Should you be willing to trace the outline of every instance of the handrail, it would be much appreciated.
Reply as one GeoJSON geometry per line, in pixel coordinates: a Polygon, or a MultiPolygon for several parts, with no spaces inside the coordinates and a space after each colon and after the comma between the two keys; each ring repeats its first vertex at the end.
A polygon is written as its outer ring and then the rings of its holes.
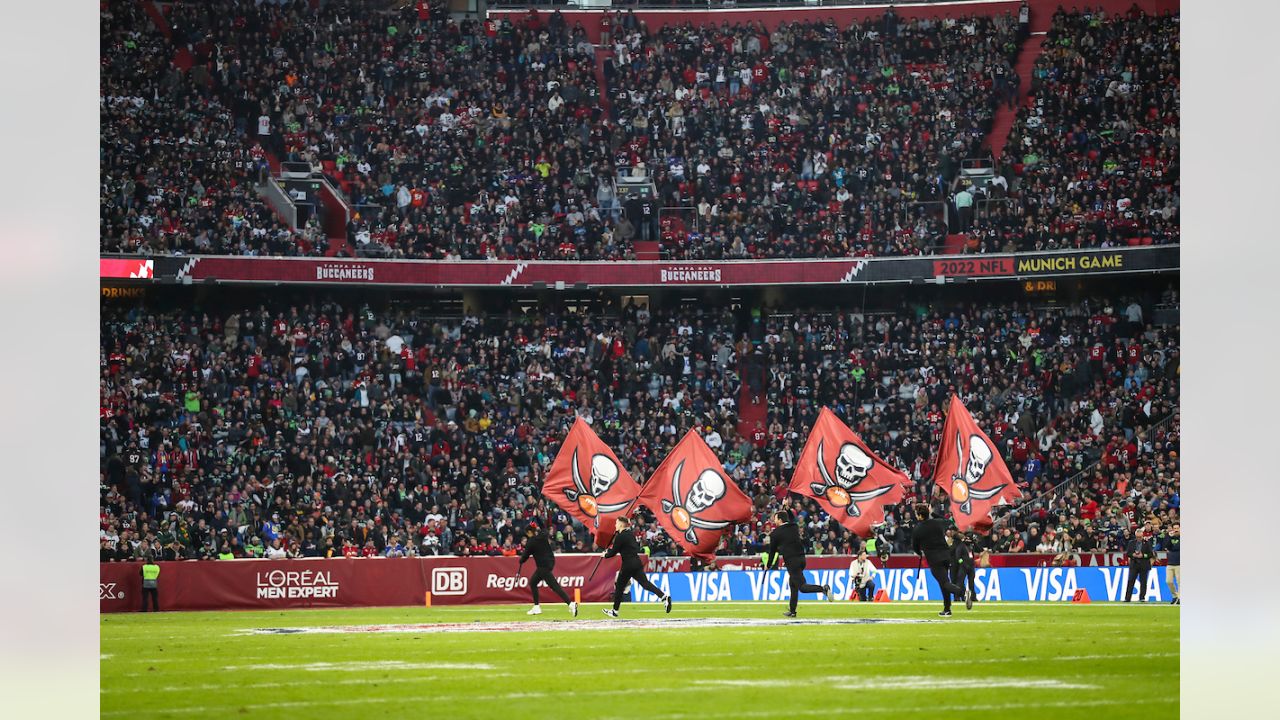
{"type": "MultiPolygon", "coordinates": [[[[1010,519],[1025,510],[1032,507],[1047,497],[1052,496],[1051,501],[1056,501],[1062,490],[1078,482],[1084,477],[1096,469],[1102,462],[1101,457],[1062,482],[1037,496],[1023,502],[1017,507],[994,521],[992,528],[993,532],[999,526],[1001,522],[1010,519]]],[[[1148,427],[1148,432],[1153,433],[1169,425],[1178,413],[1176,411],[1148,427]]]]}
{"type": "MultiPolygon", "coordinates": [[[[613,12],[637,9],[669,11],[705,11],[709,9],[723,9],[727,10],[766,8],[819,7],[852,7],[948,4],[955,0],[895,0],[891,3],[884,0],[613,0],[582,0],[578,2],[500,2],[489,2],[489,9],[510,10],[537,9],[541,11],[568,10],[577,11],[596,10],[613,12]]],[[[1005,2],[1010,0],[985,0],[992,3],[1005,2]]],[[[970,0],[965,4],[974,4],[975,0],[970,0]]]]}
{"type": "MultiPolygon", "coordinates": [[[[1180,242],[1139,247],[1107,248],[1070,248],[1051,250],[991,253],[984,256],[989,259],[1030,257],[1052,257],[1075,254],[1112,252],[1141,253],[1170,249],[1180,249],[1180,242]]],[[[99,252],[101,259],[119,258],[126,259],[138,258],[197,257],[203,259],[250,261],[261,259],[310,262],[315,258],[275,257],[263,257],[221,254],[176,255],[169,253],[147,253],[99,252]]],[[[754,265],[777,262],[817,264],[848,262],[851,257],[829,257],[776,258],[772,257],[723,260],[681,260],[677,262],[713,262],[719,265],[754,265]]],[[[539,259],[531,262],[548,265],[615,265],[618,261],[605,260],[583,261],[547,260],[539,259]]],[[[900,262],[906,260],[918,260],[920,256],[900,256],[894,255],[857,258],[865,262],[900,262]]],[[[438,264],[445,261],[418,258],[386,260],[393,263],[438,264]]],[[[966,259],[973,257],[962,254],[925,256],[931,260],[966,259]]],[[[488,260],[456,260],[449,263],[482,265],[492,262],[488,260]]],[[[642,263],[652,261],[628,261],[642,263]]],[[[361,207],[383,207],[379,206],[356,206],[361,207]]]]}

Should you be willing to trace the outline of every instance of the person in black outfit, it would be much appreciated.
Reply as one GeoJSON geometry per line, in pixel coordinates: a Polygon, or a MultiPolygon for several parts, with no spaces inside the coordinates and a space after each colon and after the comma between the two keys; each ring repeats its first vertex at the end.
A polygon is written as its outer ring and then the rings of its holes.
{"type": "Polygon", "coordinates": [[[1180,605],[1180,524],[1174,523],[1170,529],[1162,536],[1160,549],[1166,551],[1167,555],[1166,583],[1169,588],[1171,595],[1170,604],[1180,605]]]}
{"type": "Polygon", "coordinates": [[[669,594],[665,594],[648,579],[644,571],[643,562],[640,558],[641,548],[630,526],[629,518],[619,517],[615,521],[616,533],[610,548],[605,551],[603,557],[608,558],[617,555],[621,555],[621,566],[616,578],[612,609],[604,609],[604,614],[616,618],[628,583],[633,580],[646,590],[661,597],[667,613],[671,612],[672,600],[669,594]]]}
{"type": "Polygon", "coordinates": [[[794,522],[790,511],[784,509],[777,512],[774,517],[777,526],[771,533],[765,556],[765,568],[771,569],[776,567],[779,556],[785,562],[789,578],[790,591],[789,610],[785,613],[785,617],[796,617],[798,597],[800,593],[823,593],[827,601],[832,601],[830,586],[807,583],[803,574],[806,564],[804,549],[798,526],[794,522]]]}
{"type": "Polygon", "coordinates": [[[529,581],[534,605],[526,614],[533,615],[541,614],[538,583],[545,583],[568,607],[572,615],[576,617],[578,609],[576,603],[572,602],[553,574],[555,557],[547,534],[539,529],[536,524],[531,523],[526,530],[526,543],[519,557],[517,575],[525,562],[532,555],[536,568],[529,581]]]}
{"type": "Polygon", "coordinates": [[[950,579],[951,549],[947,544],[946,537],[949,521],[939,517],[930,518],[930,506],[922,503],[915,506],[917,522],[912,532],[912,550],[925,559],[929,566],[930,571],[942,591],[943,609],[938,615],[945,617],[951,616],[951,605],[952,597],[967,597],[964,589],[952,583],[950,579]]]}
{"type": "Polygon", "coordinates": [[[972,548],[977,539],[956,529],[952,531],[952,552],[953,562],[951,574],[952,582],[962,588],[966,589],[965,598],[966,609],[971,609],[976,595],[976,570],[972,548]]]}
{"type": "Polygon", "coordinates": [[[1148,534],[1145,530],[1139,530],[1129,541],[1126,546],[1126,554],[1128,558],[1130,571],[1125,600],[1126,603],[1131,601],[1135,582],[1139,585],[1140,602],[1145,602],[1146,598],[1148,576],[1151,569],[1151,563],[1155,553],[1152,543],[1148,534]]]}

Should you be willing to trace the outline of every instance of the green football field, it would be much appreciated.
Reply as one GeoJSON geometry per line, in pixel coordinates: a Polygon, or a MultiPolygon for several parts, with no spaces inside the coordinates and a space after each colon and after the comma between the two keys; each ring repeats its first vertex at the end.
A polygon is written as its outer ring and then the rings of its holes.
{"type": "Polygon", "coordinates": [[[587,604],[573,621],[564,606],[547,604],[541,617],[526,616],[527,606],[502,606],[106,615],[101,618],[101,714],[107,718],[386,718],[664,718],[873,717],[887,712],[906,717],[989,718],[1175,718],[1179,710],[1179,608],[1165,605],[994,603],[939,619],[939,603],[802,603],[797,621],[784,619],[780,603],[684,603],[666,616],[660,606],[624,604],[622,621],[605,618],[600,604],[587,604]]]}

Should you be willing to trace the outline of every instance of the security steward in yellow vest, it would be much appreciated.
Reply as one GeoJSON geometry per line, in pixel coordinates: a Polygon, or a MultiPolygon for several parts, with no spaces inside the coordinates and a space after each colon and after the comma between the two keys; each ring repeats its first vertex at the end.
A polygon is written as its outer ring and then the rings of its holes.
{"type": "Polygon", "coordinates": [[[158,593],[158,580],[161,568],[152,558],[148,558],[144,563],[141,569],[142,583],[142,612],[146,612],[148,597],[152,600],[153,612],[159,612],[158,593]]]}

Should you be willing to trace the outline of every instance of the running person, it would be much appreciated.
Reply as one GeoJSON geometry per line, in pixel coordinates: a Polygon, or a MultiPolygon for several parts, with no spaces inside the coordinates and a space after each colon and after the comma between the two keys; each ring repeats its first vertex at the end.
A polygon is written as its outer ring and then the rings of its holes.
{"type": "Polygon", "coordinates": [[[965,590],[950,581],[951,550],[946,541],[946,534],[949,520],[938,517],[930,518],[930,508],[928,504],[921,503],[914,506],[917,522],[912,533],[912,550],[927,561],[930,571],[942,591],[943,609],[938,615],[945,617],[952,616],[951,603],[953,594],[957,598],[966,596],[965,590]]]}
{"type": "Polygon", "coordinates": [[[630,519],[618,516],[615,521],[616,534],[609,549],[604,552],[603,557],[607,559],[616,555],[621,555],[621,566],[617,575],[613,597],[613,607],[604,609],[604,614],[617,619],[623,595],[630,581],[634,580],[643,588],[656,595],[660,595],[667,613],[671,612],[672,600],[669,594],[665,594],[648,579],[644,571],[643,562],[640,558],[641,548],[630,526],[630,519]]]}
{"type": "Polygon", "coordinates": [[[807,564],[798,526],[794,523],[790,510],[781,509],[774,516],[777,526],[771,533],[765,557],[765,568],[770,569],[776,567],[779,556],[785,562],[789,578],[790,591],[789,610],[783,615],[795,618],[799,593],[823,593],[827,601],[832,601],[830,585],[807,584],[803,572],[807,564]]]}
{"type": "Polygon", "coordinates": [[[530,586],[532,594],[533,606],[526,614],[531,615],[538,615],[542,613],[539,601],[539,583],[545,583],[567,605],[572,615],[576,617],[578,612],[577,603],[572,601],[553,575],[555,557],[547,534],[539,529],[536,523],[530,523],[526,530],[526,540],[524,548],[520,554],[517,575],[527,559],[532,556],[536,567],[530,579],[530,586]]]}

